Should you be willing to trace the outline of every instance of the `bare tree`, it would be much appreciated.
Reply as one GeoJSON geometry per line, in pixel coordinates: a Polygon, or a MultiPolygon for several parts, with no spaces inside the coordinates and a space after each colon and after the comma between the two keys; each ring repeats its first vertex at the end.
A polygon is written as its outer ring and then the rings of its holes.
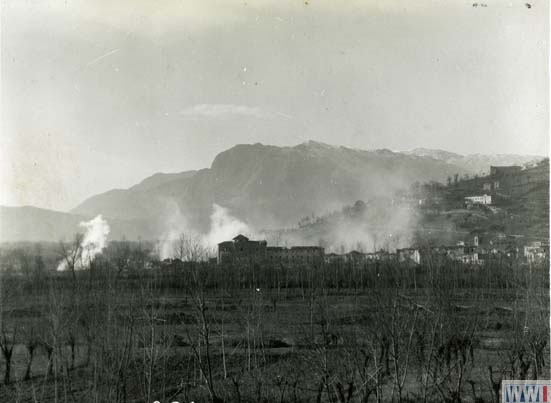
{"type": "Polygon", "coordinates": [[[84,235],[81,233],[76,233],[72,241],[68,246],[65,242],[60,242],[60,246],[59,253],[66,267],[66,269],[70,271],[72,275],[73,285],[73,292],[76,293],[76,270],[78,265],[81,260],[83,251],[83,241],[84,235]]]}
{"type": "Polygon", "coordinates": [[[11,380],[11,369],[13,353],[14,348],[16,344],[17,328],[13,328],[11,332],[8,332],[4,326],[0,332],[0,350],[5,361],[4,384],[6,385],[10,384],[11,380]]]}
{"type": "Polygon", "coordinates": [[[25,344],[28,354],[28,359],[24,377],[23,380],[27,380],[31,379],[32,375],[32,365],[34,357],[36,351],[39,346],[40,342],[36,334],[34,327],[31,327],[26,335],[25,344]]]}

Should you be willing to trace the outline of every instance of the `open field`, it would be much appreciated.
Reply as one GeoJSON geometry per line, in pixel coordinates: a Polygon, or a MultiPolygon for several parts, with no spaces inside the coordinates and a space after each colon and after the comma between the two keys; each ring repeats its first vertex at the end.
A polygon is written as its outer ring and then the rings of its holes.
{"type": "Polygon", "coordinates": [[[0,393],[1,402],[149,402],[158,401],[297,402],[438,401],[462,402],[497,401],[496,389],[501,379],[549,378],[549,301],[544,267],[534,269],[532,280],[516,287],[485,287],[483,279],[489,284],[499,284],[479,267],[464,284],[479,283],[480,287],[461,287],[453,268],[433,286],[420,286],[418,280],[428,283],[426,273],[419,269],[417,281],[387,282],[369,287],[368,273],[362,282],[328,281],[328,270],[297,269],[292,281],[274,277],[271,270],[233,271],[226,278],[218,272],[214,283],[204,265],[190,265],[170,274],[148,273],[132,277],[80,273],[73,282],[68,275],[52,276],[40,284],[30,283],[19,277],[3,279],[1,380],[5,383],[6,350],[12,348],[10,378],[0,393]]]}

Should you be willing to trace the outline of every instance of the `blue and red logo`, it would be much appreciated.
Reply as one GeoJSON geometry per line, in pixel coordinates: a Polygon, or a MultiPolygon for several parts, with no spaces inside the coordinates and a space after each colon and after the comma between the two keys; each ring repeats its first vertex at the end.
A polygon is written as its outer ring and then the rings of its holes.
{"type": "Polygon", "coordinates": [[[533,381],[527,380],[517,381],[519,380],[504,380],[502,383],[502,403],[530,403],[551,402],[551,381],[537,380],[533,381]]]}

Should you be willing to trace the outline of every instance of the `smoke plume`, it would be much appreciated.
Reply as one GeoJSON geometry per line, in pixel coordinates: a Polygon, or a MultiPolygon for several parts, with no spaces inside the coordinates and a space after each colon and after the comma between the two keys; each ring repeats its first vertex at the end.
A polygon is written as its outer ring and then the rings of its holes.
{"type": "Polygon", "coordinates": [[[191,226],[179,207],[175,205],[171,206],[170,213],[166,212],[165,229],[161,238],[158,242],[158,253],[160,259],[164,259],[177,257],[177,251],[184,239],[190,245],[200,246],[207,254],[212,255],[218,243],[229,240],[241,233],[248,236],[254,236],[254,232],[246,223],[231,215],[228,209],[217,204],[213,204],[210,219],[210,225],[207,233],[201,233],[191,226]]]}
{"type": "MultiPolygon", "coordinates": [[[[80,222],[79,226],[85,229],[80,246],[80,250],[76,251],[78,254],[75,266],[75,269],[79,270],[84,268],[88,264],[106,247],[107,241],[107,237],[110,231],[110,228],[106,220],[100,215],[99,215],[89,221],[85,222],[80,222]]],[[[67,263],[64,259],[57,267],[57,271],[63,271],[67,269],[67,263]]],[[[68,253],[75,253],[75,250],[72,250],[68,253]]],[[[77,245],[73,245],[74,248],[77,245]]]]}
{"type": "Polygon", "coordinates": [[[210,229],[208,234],[203,238],[203,242],[206,247],[214,248],[219,243],[225,241],[230,240],[238,234],[252,235],[254,231],[245,223],[230,214],[228,209],[217,204],[213,204],[213,212],[210,218],[210,229]]]}
{"type": "Polygon", "coordinates": [[[187,219],[176,202],[170,199],[163,200],[165,205],[164,210],[164,215],[160,218],[164,222],[163,225],[164,229],[161,237],[157,243],[158,255],[161,260],[174,257],[174,251],[175,245],[182,233],[188,233],[192,232],[187,219]]]}

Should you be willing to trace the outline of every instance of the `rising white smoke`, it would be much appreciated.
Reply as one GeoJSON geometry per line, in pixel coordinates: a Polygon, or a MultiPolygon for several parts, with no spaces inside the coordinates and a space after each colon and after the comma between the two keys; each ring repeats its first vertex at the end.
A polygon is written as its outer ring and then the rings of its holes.
{"type": "Polygon", "coordinates": [[[176,202],[171,199],[167,199],[163,201],[164,203],[164,213],[161,219],[163,223],[163,233],[157,243],[158,255],[161,260],[175,257],[174,249],[176,243],[182,234],[189,234],[191,230],[187,219],[176,202]]]}
{"type": "MultiPolygon", "coordinates": [[[[75,265],[75,269],[79,270],[87,266],[107,245],[107,237],[110,231],[110,228],[106,220],[100,215],[91,220],[86,222],[80,222],[79,226],[84,228],[85,230],[82,240],[80,253],[79,254],[75,265]]],[[[63,271],[67,269],[67,263],[64,259],[57,267],[57,271],[63,271]]],[[[74,253],[74,250],[69,252],[74,253]]]]}
{"type": "Polygon", "coordinates": [[[225,241],[230,240],[239,234],[248,235],[246,236],[252,235],[254,231],[245,223],[230,214],[228,209],[217,204],[213,204],[213,212],[210,218],[210,229],[208,234],[204,236],[203,241],[204,247],[213,248],[219,243],[225,241]]]}
{"type": "Polygon", "coordinates": [[[165,211],[164,230],[162,235],[157,244],[158,255],[161,260],[178,257],[178,250],[182,243],[187,243],[189,247],[193,246],[200,246],[206,254],[212,256],[215,252],[218,243],[225,241],[230,240],[240,233],[249,236],[254,236],[255,232],[245,223],[237,218],[231,215],[228,209],[217,204],[213,204],[210,219],[210,225],[208,233],[204,234],[198,233],[188,222],[188,221],[177,205],[174,204],[167,207],[165,211]]]}

